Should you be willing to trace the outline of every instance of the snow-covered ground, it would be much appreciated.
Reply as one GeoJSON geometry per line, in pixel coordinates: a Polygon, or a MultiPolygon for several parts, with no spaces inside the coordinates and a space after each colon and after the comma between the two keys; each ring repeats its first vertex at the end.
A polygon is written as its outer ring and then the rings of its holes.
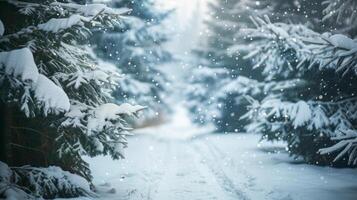
{"type": "MultiPolygon", "coordinates": [[[[98,189],[102,199],[129,200],[145,199],[162,200],[191,200],[200,199],[204,200],[213,199],[225,200],[250,199],[254,200],[267,199],[299,199],[303,200],[316,199],[332,200],[357,199],[357,171],[352,169],[336,169],[328,167],[321,167],[304,164],[289,157],[285,152],[283,144],[258,143],[260,136],[249,134],[207,134],[202,134],[203,129],[199,129],[186,121],[179,121],[175,119],[172,123],[157,127],[138,130],[135,136],[129,137],[129,147],[126,151],[126,160],[113,161],[108,157],[88,158],[94,177],[95,185],[102,185],[98,189]],[[180,132],[186,137],[176,137],[180,132]],[[185,131],[192,133],[189,138],[185,131]]],[[[185,113],[178,113],[176,117],[186,117],[185,113]]]]}

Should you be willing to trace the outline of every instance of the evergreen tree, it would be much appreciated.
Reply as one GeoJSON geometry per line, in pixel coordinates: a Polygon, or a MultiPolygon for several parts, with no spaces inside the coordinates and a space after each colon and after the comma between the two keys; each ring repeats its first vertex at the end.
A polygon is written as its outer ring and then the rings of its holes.
{"type": "Polygon", "coordinates": [[[238,130],[243,125],[248,125],[244,128],[249,132],[263,133],[263,138],[270,140],[284,140],[288,142],[289,152],[294,155],[303,156],[308,162],[319,164],[347,165],[355,163],[354,149],[355,105],[354,91],[356,78],[353,73],[355,65],[355,59],[353,50],[355,41],[346,36],[337,34],[342,33],[355,37],[355,3],[350,1],[330,0],[323,4],[319,1],[217,1],[212,4],[211,9],[212,17],[207,25],[210,34],[206,42],[198,51],[198,55],[201,60],[198,65],[207,66],[211,68],[217,67],[226,69],[226,75],[222,78],[214,78],[210,81],[205,81],[205,73],[194,73],[192,82],[200,85],[191,94],[193,100],[190,104],[195,113],[202,110],[197,107],[205,105],[216,113],[203,111],[203,115],[212,115],[201,119],[213,119],[220,129],[231,131],[238,130]],[[251,109],[245,116],[240,116],[246,107],[251,109]],[[203,99],[203,103],[194,99],[203,99]],[[245,120],[238,123],[238,118],[245,120]],[[247,107],[247,101],[252,105],[247,107]],[[332,32],[320,34],[327,31],[332,32]],[[231,70],[230,66],[236,69],[231,70]]]}
{"type": "Polygon", "coordinates": [[[115,7],[125,7],[131,9],[130,16],[122,23],[118,25],[112,30],[107,30],[103,33],[101,32],[97,34],[94,40],[96,54],[101,58],[115,65],[125,77],[119,82],[120,87],[116,90],[114,95],[119,102],[131,102],[148,105],[149,113],[145,116],[154,116],[158,111],[162,111],[168,109],[163,95],[167,81],[165,76],[160,70],[163,64],[171,60],[171,55],[161,46],[168,40],[168,36],[163,27],[162,22],[169,13],[160,11],[155,8],[154,1],[142,0],[135,1],[127,0],[115,1],[110,4],[115,7]]]}
{"type": "Polygon", "coordinates": [[[1,169],[7,173],[1,173],[0,182],[0,196],[10,198],[14,195],[23,195],[18,199],[38,198],[71,197],[81,195],[92,195],[87,181],[91,181],[91,175],[87,164],[81,156],[111,155],[115,160],[124,156],[122,150],[126,145],[125,137],[127,133],[126,120],[145,107],[139,106],[133,106],[125,103],[120,105],[109,103],[113,101],[111,94],[116,87],[119,76],[118,71],[98,65],[88,52],[86,43],[91,34],[91,29],[100,29],[116,26],[127,9],[114,9],[101,4],[93,4],[83,5],[72,3],[62,3],[54,1],[46,1],[39,3],[16,1],[1,2],[0,10],[0,92],[2,117],[6,118],[1,125],[2,148],[3,156],[1,160],[10,164],[11,168],[1,162],[1,169]],[[77,175],[72,174],[55,167],[43,168],[50,165],[56,165],[77,175]],[[19,167],[22,165],[34,165],[34,167],[19,167]],[[24,191],[23,186],[29,189],[24,191]]]}
{"type": "Polygon", "coordinates": [[[192,120],[197,123],[203,125],[212,122],[221,123],[218,121],[221,116],[222,102],[224,97],[216,93],[223,87],[223,86],[231,81],[228,71],[224,69],[216,68],[211,68],[199,66],[198,68],[192,70],[192,75],[187,78],[189,82],[190,86],[185,94],[188,98],[186,104],[192,113],[194,113],[192,120]],[[216,81],[219,80],[219,82],[216,81]]]}
{"type": "MultiPolygon", "coordinates": [[[[255,67],[262,68],[266,83],[277,80],[281,81],[296,78],[302,79],[308,84],[303,87],[289,86],[294,90],[282,90],[276,93],[267,93],[262,101],[257,101],[250,98],[252,105],[250,111],[247,115],[252,121],[247,130],[263,133],[263,138],[270,140],[284,140],[288,142],[289,153],[305,158],[308,162],[316,164],[327,164],[341,166],[356,165],[356,129],[356,100],[355,95],[357,78],[355,73],[356,61],[355,53],[356,43],[353,39],[341,34],[325,33],[321,34],[310,29],[303,25],[279,23],[272,23],[267,16],[265,19],[257,18],[254,21],[257,27],[253,29],[249,29],[244,33],[251,42],[251,53],[245,57],[252,60],[255,67]]],[[[330,17],[331,6],[339,5],[340,1],[327,1],[327,8],[322,12],[326,14],[324,20],[330,17]]],[[[346,1],[343,8],[337,12],[348,13],[351,6],[355,6],[354,2],[346,1]]],[[[337,31],[348,33],[355,37],[356,33],[352,34],[353,24],[349,24],[347,29],[341,29],[337,31]]],[[[336,28],[330,31],[336,32],[336,28]]]]}
{"type": "MultiPolygon", "coordinates": [[[[201,87],[200,93],[189,91],[189,106],[192,112],[201,116],[200,123],[208,123],[213,122],[220,131],[232,131],[243,127],[237,127],[236,116],[246,111],[244,106],[236,108],[236,93],[232,92],[227,93],[224,98],[217,96],[217,91],[210,88],[217,88],[218,90],[231,81],[247,72],[245,67],[248,63],[237,54],[230,54],[228,49],[240,39],[236,35],[240,28],[245,27],[243,15],[236,10],[245,2],[241,1],[237,1],[217,0],[209,3],[209,18],[205,22],[207,29],[207,33],[199,46],[193,51],[198,61],[194,64],[200,69],[194,70],[193,77],[189,79],[194,86],[201,87]],[[203,107],[203,105],[210,105],[208,109],[202,109],[197,110],[197,107],[203,107]],[[215,78],[211,75],[216,74],[217,69],[221,74],[215,78]],[[213,73],[200,73],[200,71],[210,71],[213,73]],[[206,75],[211,76],[206,78],[206,75]],[[221,73],[223,69],[225,72],[221,73]],[[210,111],[215,110],[215,112],[210,111]]],[[[223,91],[219,92],[221,95],[223,91]]]]}
{"type": "MultiPolygon", "coordinates": [[[[211,68],[225,68],[229,74],[226,76],[233,80],[242,78],[243,79],[250,79],[260,81],[264,80],[264,76],[262,76],[262,68],[252,67],[254,65],[250,60],[244,58],[254,51],[255,47],[250,42],[251,37],[247,37],[247,34],[241,33],[248,29],[253,28],[254,24],[250,18],[268,16],[272,22],[278,22],[297,23],[304,24],[309,27],[319,27],[319,31],[324,31],[332,28],[321,20],[322,14],[323,6],[319,0],[307,1],[283,0],[279,1],[263,0],[254,1],[244,0],[217,0],[209,4],[209,11],[210,17],[206,23],[208,33],[204,41],[195,52],[199,60],[198,65],[207,66],[211,68]]],[[[218,118],[214,120],[218,128],[223,131],[244,131],[244,126],[248,123],[244,120],[235,120],[243,115],[247,110],[249,103],[239,92],[230,91],[225,98],[216,100],[213,104],[220,105],[220,113],[218,118]]],[[[230,81],[222,81],[217,79],[211,84],[217,84],[218,88],[223,88],[219,85],[225,84],[230,81]]],[[[265,96],[264,95],[255,95],[256,98],[265,96]]],[[[204,95],[209,95],[209,91],[204,95]]],[[[239,91],[238,87],[235,91],[239,91]]]]}

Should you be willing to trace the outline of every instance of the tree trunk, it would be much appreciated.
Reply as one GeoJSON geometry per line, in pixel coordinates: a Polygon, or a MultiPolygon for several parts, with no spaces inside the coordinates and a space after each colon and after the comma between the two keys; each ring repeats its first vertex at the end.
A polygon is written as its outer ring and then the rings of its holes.
{"type": "Polygon", "coordinates": [[[0,160],[7,163],[8,165],[12,165],[13,163],[11,145],[11,133],[12,129],[11,128],[13,121],[13,113],[10,107],[4,103],[0,103],[0,160]]]}

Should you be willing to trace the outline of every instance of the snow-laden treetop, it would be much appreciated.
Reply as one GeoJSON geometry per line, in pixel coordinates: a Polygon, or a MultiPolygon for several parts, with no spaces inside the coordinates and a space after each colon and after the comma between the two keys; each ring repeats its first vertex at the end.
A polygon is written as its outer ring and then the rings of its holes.
{"type": "MultiPolygon", "coordinates": [[[[127,124],[128,117],[136,117],[138,112],[146,107],[135,105],[125,104],[119,105],[115,104],[112,95],[113,91],[117,86],[121,77],[116,68],[110,68],[100,65],[89,52],[90,47],[88,42],[93,30],[99,31],[112,28],[125,19],[121,16],[131,10],[125,8],[119,9],[114,9],[102,4],[91,4],[81,5],[73,3],[62,3],[54,1],[47,1],[43,3],[34,3],[12,0],[7,2],[16,6],[26,26],[17,24],[17,31],[8,29],[4,36],[4,25],[0,20],[0,97],[3,101],[20,110],[28,117],[39,118],[51,125],[46,129],[53,131],[55,147],[54,151],[59,160],[66,158],[81,166],[76,169],[76,173],[90,180],[90,172],[81,156],[86,155],[94,156],[100,154],[108,154],[115,158],[120,158],[124,156],[122,150],[126,146],[127,124]],[[47,116],[51,114],[51,119],[47,116]]],[[[10,22],[4,21],[5,26],[10,22]]]]}
{"type": "MultiPolygon", "coordinates": [[[[8,2],[20,8],[20,12],[26,15],[35,15],[35,13],[42,10],[46,12],[54,13],[58,16],[64,15],[58,18],[52,18],[35,26],[30,26],[23,29],[19,32],[4,35],[2,39],[4,49],[9,48],[6,44],[14,38],[25,38],[32,39],[27,45],[29,47],[0,52],[0,68],[6,72],[2,75],[10,76],[15,79],[19,79],[26,91],[30,91],[34,92],[34,96],[37,102],[43,106],[45,115],[51,112],[56,113],[69,111],[70,107],[70,99],[67,94],[63,89],[63,85],[59,85],[58,78],[64,79],[69,78],[69,74],[65,77],[63,73],[59,71],[55,73],[53,77],[48,77],[41,74],[40,73],[32,52],[36,54],[42,44],[41,38],[36,38],[38,31],[51,32],[53,37],[59,37],[55,34],[59,32],[71,32],[72,28],[82,29],[88,26],[94,26],[101,23],[103,15],[111,16],[115,21],[115,17],[119,17],[130,10],[125,8],[121,9],[116,9],[110,8],[103,4],[93,4],[81,5],[73,3],[63,3],[55,2],[47,4],[41,4],[18,1],[10,1],[8,2]],[[29,35],[34,35],[33,39],[29,35]],[[52,80],[57,80],[55,84],[52,80]]],[[[83,76],[87,75],[89,77],[83,79],[88,81],[92,80],[99,84],[106,81],[109,76],[108,72],[95,68],[83,70],[76,68],[83,76]]],[[[60,48],[57,56],[62,57],[64,61],[72,62],[74,67],[76,62],[74,55],[67,55],[62,51],[62,47],[60,48]]],[[[22,109],[28,117],[31,113],[29,110],[30,105],[23,105],[22,109]]],[[[0,20],[0,32],[2,36],[4,32],[3,23],[0,20]]],[[[75,85],[77,90],[83,81],[76,81],[75,85]]],[[[49,66],[47,69],[40,69],[48,72],[52,71],[49,66]]],[[[67,47],[64,42],[61,46],[67,47]]],[[[25,91],[24,95],[30,95],[25,91]]],[[[23,103],[27,104],[28,100],[23,103]]],[[[67,86],[71,85],[70,82],[67,86]]],[[[45,19],[40,20],[45,21],[45,19]]]]}

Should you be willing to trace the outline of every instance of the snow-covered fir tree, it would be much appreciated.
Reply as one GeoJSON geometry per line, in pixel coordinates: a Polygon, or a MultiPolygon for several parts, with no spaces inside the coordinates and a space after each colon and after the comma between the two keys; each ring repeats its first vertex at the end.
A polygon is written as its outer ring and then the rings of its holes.
{"type": "MultiPolygon", "coordinates": [[[[248,60],[243,58],[250,52],[249,46],[243,36],[239,34],[242,29],[251,28],[253,24],[249,17],[257,17],[267,15],[276,21],[283,21],[307,22],[305,15],[308,14],[315,19],[319,12],[315,12],[322,9],[321,4],[317,1],[280,1],[260,0],[256,1],[242,0],[235,1],[217,0],[209,3],[209,19],[206,20],[207,34],[199,46],[195,51],[198,61],[197,66],[206,66],[210,68],[223,68],[227,70],[227,78],[234,80],[236,79],[245,80],[251,79],[261,81],[263,78],[259,68],[250,68],[251,64],[248,60]]],[[[215,122],[219,129],[225,131],[243,131],[244,122],[235,120],[248,110],[246,110],[248,103],[239,92],[228,92],[225,98],[215,99],[216,101],[209,100],[211,104],[220,105],[220,112],[219,117],[216,117],[215,122]]],[[[210,84],[217,84],[216,88],[221,88],[219,85],[225,84],[230,81],[220,81],[223,79],[216,79],[210,84]]],[[[200,101],[196,103],[200,106],[200,101]]],[[[311,20],[315,23],[316,20],[311,20]]],[[[223,93],[223,90],[218,93],[223,93]]],[[[207,90],[207,93],[211,92],[207,90]]]]}
{"type": "Polygon", "coordinates": [[[219,98],[218,93],[222,95],[224,91],[217,92],[221,87],[247,72],[245,66],[249,63],[245,60],[241,59],[240,55],[236,54],[230,54],[229,49],[241,39],[235,36],[239,29],[246,26],[242,13],[248,12],[249,8],[240,6],[250,3],[243,1],[231,1],[220,0],[210,2],[208,10],[209,18],[205,20],[206,31],[200,44],[195,48],[193,52],[197,61],[193,64],[198,67],[191,75],[189,79],[193,85],[201,88],[199,93],[196,91],[188,91],[189,105],[194,114],[192,115],[198,118],[195,113],[199,112],[200,120],[200,124],[213,122],[220,131],[232,131],[237,129],[236,118],[239,113],[244,113],[246,106],[236,107],[237,103],[236,99],[237,93],[227,93],[219,98]],[[215,109],[202,108],[204,105],[208,105],[215,109]],[[215,75],[218,70],[221,75],[215,75]],[[211,88],[218,88],[212,91],[211,88]],[[197,110],[200,106],[202,109],[197,110]],[[210,111],[215,110],[215,112],[210,111]]]}
{"type": "Polygon", "coordinates": [[[212,68],[199,66],[198,68],[192,70],[192,74],[186,79],[189,81],[190,86],[185,93],[187,96],[187,105],[193,115],[192,120],[199,124],[204,125],[208,123],[213,122],[220,123],[222,104],[224,101],[217,93],[224,84],[227,84],[232,80],[229,78],[229,74],[227,70],[219,68],[212,68]],[[219,80],[219,82],[216,81],[219,80]]]}
{"type": "MultiPolygon", "coordinates": [[[[263,138],[270,140],[284,140],[288,142],[288,149],[291,154],[304,157],[306,161],[316,164],[324,164],[345,166],[357,164],[356,150],[356,99],[355,95],[357,78],[355,70],[356,64],[356,41],[352,39],[357,35],[353,31],[353,20],[347,19],[346,29],[332,29],[330,33],[322,33],[316,32],[305,25],[300,24],[272,23],[267,15],[265,18],[254,18],[253,21],[257,28],[247,29],[243,33],[246,39],[251,41],[247,48],[251,52],[245,57],[251,60],[256,68],[262,68],[265,79],[265,83],[278,82],[295,78],[303,79],[306,84],[302,87],[298,87],[294,84],[290,85],[291,90],[284,89],[274,93],[267,93],[263,99],[258,101],[248,97],[251,104],[251,109],[246,116],[253,121],[247,128],[250,132],[263,133],[263,138]],[[350,35],[337,34],[333,32],[344,32],[350,35]]],[[[326,20],[333,17],[337,11],[340,17],[345,14],[356,10],[355,3],[349,1],[343,2],[343,8],[339,7],[335,10],[331,9],[342,1],[326,1],[324,12],[325,16],[321,21],[325,21],[328,27],[333,27],[333,23],[328,25],[326,20]]]]}
{"type": "Polygon", "coordinates": [[[0,188],[0,197],[23,199],[37,198],[72,197],[82,195],[93,195],[90,189],[91,174],[87,164],[81,156],[111,155],[115,159],[123,157],[123,148],[127,146],[125,137],[130,129],[126,125],[126,120],[135,115],[145,107],[132,105],[125,103],[118,105],[113,103],[113,98],[111,94],[116,87],[120,77],[119,73],[111,68],[106,68],[98,65],[88,52],[87,42],[91,35],[93,29],[100,30],[117,26],[122,20],[122,15],[127,13],[129,9],[111,8],[101,4],[92,4],[82,5],[74,3],[64,3],[53,1],[19,1],[12,0],[0,2],[0,74],[1,122],[1,160],[7,162],[11,168],[1,161],[0,188]],[[21,167],[21,165],[34,165],[34,167],[21,167]],[[60,167],[47,167],[53,164],[60,167]]]}
{"type": "Polygon", "coordinates": [[[114,1],[109,4],[114,7],[125,7],[131,9],[130,16],[126,17],[125,21],[119,24],[113,29],[97,33],[94,39],[94,45],[95,53],[102,59],[115,65],[126,78],[120,80],[119,86],[114,95],[118,102],[130,102],[148,105],[149,108],[145,116],[148,117],[154,117],[159,112],[167,110],[168,106],[166,100],[163,96],[167,80],[164,74],[160,71],[160,67],[165,63],[172,60],[170,53],[163,48],[163,44],[168,40],[168,35],[163,27],[162,22],[170,12],[168,11],[162,11],[156,8],[155,2],[151,0],[125,0],[121,1],[114,1]]]}
{"type": "MultiPolygon", "coordinates": [[[[323,150],[319,153],[319,149],[328,147],[339,142],[335,136],[351,131],[340,131],[336,128],[339,122],[353,128],[355,123],[354,110],[354,95],[356,77],[352,74],[355,64],[354,46],[355,26],[354,16],[355,10],[355,2],[334,0],[323,3],[319,1],[215,1],[209,5],[211,18],[207,21],[208,37],[196,52],[200,60],[197,65],[199,69],[195,70],[191,77],[191,82],[196,88],[189,92],[190,99],[189,104],[194,113],[201,113],[195,117],[200,123],[213,120],[221,130],[230,131],[240,131],[245,124],[247,132],[256,132],[263,133],[264,138],[271,140],[288,140],[290,154],[301,155],[309,162],[320,164],[331,164],[336,155],[327,155],[327,151],[323,150]],[[311,112],[307,117],[313,125],[306,122],[293,125],[294,117],[285,113],[291,110],[291,115],[296,115],[299,108],[303,109],[309,107],[311,112]],[[333,125],[324,123],[324,113],[328,119],[336,112],[343,113],[345,121],[338,119],[331,120],[333,125]],[[214,68],[225,69],[224,75],[219,76],[214,68]],[[242,116],[249,102],[252,106],[247,115],[242,116]],[[249,124],[249,117],[255,122],[249,124]],[[317,121],[312,120],[321,120],[321,125],[317,121]],[[288,107],[283,107],[286,102],[288,107]],[[337,33],[347,34],[346,36],[337,33]],[[323,33],[327,31],[332,33],[323,33]]],[[[347,165],[345,156],[342,161],[333,163],[337,165],[347,165]]],[[[353,155],[353,149],[348,146],[349,154],[353,155]]],[[[344,145],[353,145],[345,141],[344,145]]],[[[349,159],[351,164],[352,155],[349,159]]]]}

